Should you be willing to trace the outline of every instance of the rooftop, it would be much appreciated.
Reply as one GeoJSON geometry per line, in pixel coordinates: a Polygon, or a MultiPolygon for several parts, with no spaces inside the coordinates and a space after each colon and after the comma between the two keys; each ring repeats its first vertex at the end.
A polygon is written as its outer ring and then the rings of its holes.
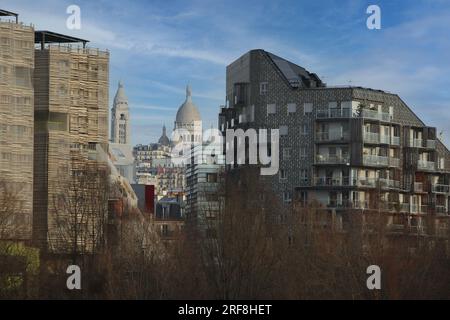
{"type": "Polygon", "coordinates": [[[87,42],[89,42],[89,40],[87,40],[57,33],[44,30],[46,31],[35,31],[35,43],[41,43],[41,47],[43,48],[45,44],[60,43],[82,43],[84,48],[85,47],[87,42]]]}
{"type": "Polygon", "coordinates": [[[16,23],[18,23],[18,14],[16,13],[1,9],[0,10],[0,16],[10,16],[15,17],[16,23]]]}

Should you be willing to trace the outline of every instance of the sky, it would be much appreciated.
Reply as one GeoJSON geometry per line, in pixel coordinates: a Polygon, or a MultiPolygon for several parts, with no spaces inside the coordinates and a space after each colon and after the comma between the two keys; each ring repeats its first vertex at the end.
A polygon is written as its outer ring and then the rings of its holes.
{"type": "Polygon", "coordinates": [[[176,112],[185,99],[185,86],[189,83],[192,88],[194,101],[199,108],[205,126],[217,125],[219,106],[225,104],[225,67],[250,49],[264,49],[300,65],[317,74],[329,85],[354,85],[384,90],[398,94],[427,125],[436,127],[443,132],[444,143],[450,147],[450,0],[370,0],[292,0],[248,0],[191,0],[174,1],[130,0],[126,1],[110,0],[0,0],[0,8],[19,13],[21,22],[34,24],[37,30],[49,30],[88,39],[91,46],[110,50],[110,108],[119,80],[123,81],[130,105],[133,144],[156,142],[161,134],[162,125],[173,128],[176,112]],[[67,7],[74,4],[81,8],[81,30],[70,30],[66,28],[67,7]],[[377,4],[381,10],[381,30],[369,30],[366,25],[368,5],[377,4]]]}

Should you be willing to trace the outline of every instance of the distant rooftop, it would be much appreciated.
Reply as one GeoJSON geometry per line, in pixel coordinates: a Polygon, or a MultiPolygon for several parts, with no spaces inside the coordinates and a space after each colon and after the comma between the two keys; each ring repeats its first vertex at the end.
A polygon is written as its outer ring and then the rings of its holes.
{"type": "Polygon", "coordinates": [[[57,33],[49,31],[35,31],[35,44],[40,43],[42,48],[43,48],[46,43],[82,43],[84,48],[89,40],[87,40],[70,36],[57,33]]]}
{"type": "Polygon", "coordinates": [[[15,17],[16,23],[18,23],[18,14],[16,13],[1,9],[0,10],[0,16],[8,16],[15,17]]]}

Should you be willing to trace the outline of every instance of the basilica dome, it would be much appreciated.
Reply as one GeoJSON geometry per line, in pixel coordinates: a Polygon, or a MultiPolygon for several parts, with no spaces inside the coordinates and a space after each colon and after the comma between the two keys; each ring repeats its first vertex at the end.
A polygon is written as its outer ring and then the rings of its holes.
{"type": "Polygon", "coordinates": [[[186,99],[184,103],[182,104],[178,110],[176,117],[176,123],[180,125],[185,124],[190,124],[194,122],[195,121],[201,121],[201,117],[199,112],[196,106],[192,101],[191,90],[190,86],[188,85],[186,89],[186,99]]]}

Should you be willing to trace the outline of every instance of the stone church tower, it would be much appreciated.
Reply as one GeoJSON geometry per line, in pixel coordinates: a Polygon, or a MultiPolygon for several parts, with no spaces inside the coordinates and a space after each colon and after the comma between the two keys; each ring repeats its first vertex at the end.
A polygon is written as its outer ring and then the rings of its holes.
{"type": "Polygon", "coordinates": [[[130,135],[131,128],[130,127],[130,118],[129,113],[128,98],[126,97],[124,88],[122,82],[119,82],[118,89],[116,93],[111,111],[112,116],[111,123],[111,143],[127,144],[131,144],[130,135]]]}

